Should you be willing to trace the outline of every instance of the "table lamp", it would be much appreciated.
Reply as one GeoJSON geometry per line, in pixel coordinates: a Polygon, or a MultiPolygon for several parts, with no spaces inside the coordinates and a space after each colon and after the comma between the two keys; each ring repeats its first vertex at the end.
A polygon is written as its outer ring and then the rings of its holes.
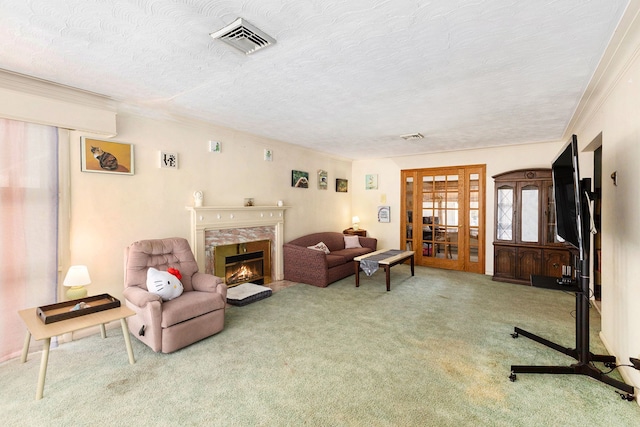
{"type": "Polygon", "coordinates": [[[360,220],[358,216],[354,216],[352,217],[353,229],[355,230],[359,230],[359,224],[360,220]]]}
{"type": "Polygon", "coordinates": [[[76,265],[70,267],[63,282],[63,285],[68,288],[66,296],[71,300],[82,298],[87,296],[87,291],[85,286],[91,283],[91,281],[87,266],[83,265],[76,265]]]}

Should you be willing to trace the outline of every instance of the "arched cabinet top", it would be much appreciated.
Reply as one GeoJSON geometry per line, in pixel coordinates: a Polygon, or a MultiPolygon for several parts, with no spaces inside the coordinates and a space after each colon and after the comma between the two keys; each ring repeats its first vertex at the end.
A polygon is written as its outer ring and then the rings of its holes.
{"type": "Polygon", "coordinates": [[[498,174],[492,176],[493,179],[497,181],[513,181],[536,180],[547,180],[551,179],[552,174],[551,169],[539,168],[532,168],[528,169],[522,169],[509,171],[498,174]]]}

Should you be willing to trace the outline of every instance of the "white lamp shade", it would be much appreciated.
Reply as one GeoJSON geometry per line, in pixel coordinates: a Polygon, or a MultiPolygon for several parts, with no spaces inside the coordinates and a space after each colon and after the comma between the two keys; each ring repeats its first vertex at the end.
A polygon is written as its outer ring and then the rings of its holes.
{"type": "Polygon", "coordinates": [[[358,216],[354,216],[352,217],[353,229],[355,230],[359,230],[359,224],[360,220],[358,216]]]}
{"type": "Polygon", "coordinates": [[[76,265],[70,267],[67,273],[63,282],[63,285],[67,287],[80,286],[84,286],[90,284],[91,282],[87,266],[83,265],[76,265]]]}

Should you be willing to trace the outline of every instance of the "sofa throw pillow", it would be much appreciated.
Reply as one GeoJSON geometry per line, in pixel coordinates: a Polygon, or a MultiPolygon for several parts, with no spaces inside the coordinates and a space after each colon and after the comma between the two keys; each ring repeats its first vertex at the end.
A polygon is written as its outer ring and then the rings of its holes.
{"type": "Polygon", "coordinates": [[[330,252],[330,251],[327,246],[322,242],[320,242],[315,245],[307,247],[310,249],[321,251],[325,253],[325,254],[329,254],[330,252]]]}
{"type": "Polygon", "coordinates": [[[356,248],[360,248],[362,247],[359,242],[359,237],[356,235],[345,235],[344,238],[345,245],[345,249],[356,248]]]}
{"type": "MultiPolygon", "coordinates": [[[[165,302],[178,297],[183,293],[183,285],[174,272],[173,274],[167,271],[160,271],[152,267],[147,270],[147,280],[146,284],[149,292],[159,295],[165,302]]],[[[178,270],[172,269],[175,272],[178,270]]]]}

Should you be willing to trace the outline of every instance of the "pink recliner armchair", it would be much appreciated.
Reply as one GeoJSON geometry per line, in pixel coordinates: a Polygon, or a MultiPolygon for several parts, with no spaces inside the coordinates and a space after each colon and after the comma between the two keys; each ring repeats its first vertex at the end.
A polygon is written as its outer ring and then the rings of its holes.
{"type": "Polygon", "coordinates": [[[124,297],[126,305],[137,313],[128,320],[129,331],[136,337],[156,352],[170,353],[217,333],[223,330],[227,288],[222,279],[212,275],[198,272],[198,267],[188,242],[182,238],[166,238],[168,239],[144,240],[133,243],[125,249],[124,297]],[[178,297],[169,301],[163,301],[159,295],[148,292],[146,287],[147,271],[151,267],[164,271],[171,267],[180,270],[184,292],[178,297]]]}

